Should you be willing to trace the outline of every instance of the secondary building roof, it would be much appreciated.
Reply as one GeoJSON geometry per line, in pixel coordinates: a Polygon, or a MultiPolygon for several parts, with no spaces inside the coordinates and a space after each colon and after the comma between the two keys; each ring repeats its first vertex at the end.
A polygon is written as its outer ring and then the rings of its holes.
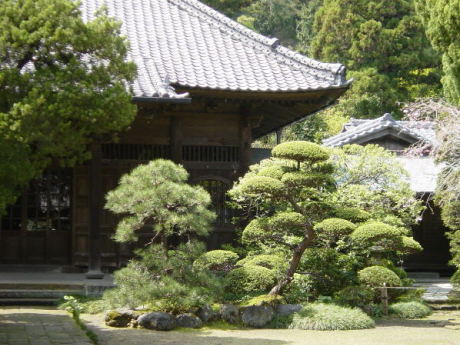
{"type": "Polygon", "coordinates": [[[388,113],[376,119],[351,119],[344,127],[341,133],[327,139],[323,142],[325,146],[335,147],[353,143],[358,144],[367,142],[375,138],[387,135],[391,135],[395,137],[400,138],[410,143],[423,141],[433,146],[437,145],[434,123],[429,121],[397,121],[388,113]]]}
{"type": "Polygon", "coordinates": [[[108,15],[122,22],[121,33],[128,38],[130,45],[128,57],[138,65],[138,76],[132,86],[135,97],[144,98],[178,100],[188,98],[188,93],[179,93],[176,89],[205,89],[250,92],[303,92],[342,88],[346,88],[349,84],[345,77],[345,68],[341,64],[323,63],[311,59],[282,46],[276,38],[268,38],[254,32],[196,0],[82,0],[81,11],[85,20],[93,19],[97,10],[103,6],[107,7],[108,15]]]}
{"type": "MultiPolygon", "coordinates": [[[[394,120],[391,114],[386,114],[376,119],[351,119],[348,123],[344,125],[342,132],[323,141],[323,145],[331,147],[338,147],[350,144],[364,144],[383,137],[388,136],[405,141],[408,147],[412,144],[422,142],[426,145],[432,147],[436,147],[438,143],[436,136],[434,123],[429,121],[398,121],[394,120]]],[[[435,163],[433,157],[421,157],[397,156],[398,160],[409,174],[409,182],[413,191],[423,193],[427,192],[431,193],[435,191],[437,177],[443,167],[435,163]]]]}

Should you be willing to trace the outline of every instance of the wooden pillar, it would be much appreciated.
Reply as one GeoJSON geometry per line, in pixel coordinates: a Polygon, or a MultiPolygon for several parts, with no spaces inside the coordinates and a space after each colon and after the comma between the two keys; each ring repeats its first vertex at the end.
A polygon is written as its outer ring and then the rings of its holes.
{"type": "Polygon", "coordinates": [[[88,239],[89,239],[88,254],[88,271],[86,274],[86,279],[102,279],[104,275],[101,270],[101,231],[100,227],[101,223],[102,206],[102,153],[100,144],[91,144],[91,151],[92,157],[89,166],[89,197],[90,219],[88,239]]]}
{"type": "Polygon", "coordinates": [[[252,133],[250,121],[250,109],[248,105],[245,105],[240,108],[239,140],[239,175],[242,175],[246,173],[250,164],[250,152],[252,140],[252,133]]]}
{"type": "Polygon", "coordinates": [[[174,162],[179,164],[182,163],[182,142],[183,138],[182,131],[180,127],[180,121],[178,117],[172,115],[170,122],[170,140],[171,158],[174,162]]]}

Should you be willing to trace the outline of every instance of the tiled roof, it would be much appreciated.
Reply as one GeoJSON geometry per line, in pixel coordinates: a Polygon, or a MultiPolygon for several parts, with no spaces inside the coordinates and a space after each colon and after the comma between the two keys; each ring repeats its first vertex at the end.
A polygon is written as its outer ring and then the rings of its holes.
{"type": "Polygon", "coordinates": [[[129,58],[138,65],[138,76],[132,87],[135,97],[184,98],[186,94],[178,95],[174,87],[254,92],[296,92],[346,87],[350,83],[345,78],[345,68],[340,64],[332,64],[315,61],[280,45],[276,38],[268,38],[254,32],[196,0],[82,0],[81,8],[84,20],[90,20],[101,6],[106,6],[109,15],[122,22],[121,32],[130,42],[129,58]]]}
{"type": "MultiPolygon", "coordinates": [[[[387,135],[389,129],[395,135],[399,135],[403,134],[412,138],[414,143],[422,141],[431,146],[437,145],[434,123],[429,121],[396,121],[390,114],[386,114],[381,117],[376,119],[351,119],[344,127],[342,133],[327,139],[323,141],[323,145],[331,147],[339,147],[347,144],[362,143],[366,143],[366,138],[371,137],[381,132],[382,136],[387,135]]],[[[437,178],[442,166],[435,163],[433,157],[412,157],[398,156],[397,158],[409,175],[408,181],[413,191],[420,193],[432,193],[435,191],[437,178]]]]}
{"type": "Polygon", "coordinates": [[[423,141],[435,146],[437,145],[437,142],[435,134],[435,127],[433,122],[425,121],[397,121],[388,113],[376,119],[367,120],[361,119],[353,119],[344,126],[342,133],[329,138],[323,141],[324,146],[336,147],[354,143],[360,143],[370,136],[389,129],[394,131],[395,134],[403,134],[413,138],[414,142],[423,141]]]}

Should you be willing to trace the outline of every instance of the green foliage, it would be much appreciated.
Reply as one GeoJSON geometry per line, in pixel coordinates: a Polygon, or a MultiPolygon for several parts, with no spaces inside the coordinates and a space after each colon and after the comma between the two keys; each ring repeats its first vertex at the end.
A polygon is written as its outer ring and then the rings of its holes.
{"type": "Polygon", "coordinates": [[[283,185],[281,182],[274,178],[262,176],[255,176],[242,181],[240,186],[241,192],[250,195],[258,196],[260,194],[272,195],[276,195],[280,194],[283,190],[283,185]]]}
{"type": "Polygon", "coordinates": [[[316,330],[340,330],[363,329],[372,328],[376,326],[372,319],[359,309],[355,308],[356,309],[347,308],[330,304],[308,304],[301,311],[295,314],[289,327],[293,329],[316,330]]]}
{"type": "Polygon", "coordinates": [[[266,292],[276,283],[276,274],[271,270],[261,266],[251,265],[247,265],[236,269],[235,269],[228,273],[225,279],[225,287],[226,291],[239,295],[257,292],[266,292]]]}
{"type": "Polygon", "coordinates": [[[198,257],[193,264],[193,268],[200,270],[208,270],[213,271],[226,272],[232,269],[239,258],[237,254],[231,251],[223,250],[213,250],[205,253],[198,257]]]}
{"type": "Polygon", "coordinates": [[[353,232],[350,237],[354,241],[368,246],[375,245],[379,245],[383,243],[383,245],[388,246],[394,247],[398,243],[402,236],[400,231],[396,228],[392,226],[379,222],[373,222],[366,223],[356,228],[353,232]]]}
{"type": "Polygon", "coordinates": [[[311,275],[307,274],[301,274],[295,273],[291,282],[288,286],[283,293],[283,296],[288,303],[300,303],[309,302],[313,298],[318,295],[314,280],[311,275]]]}
{"type": "Polygon", "coordinates": [[[363,210],[357,208],[347,207],[343,207],[335,210],[334,211],[334,215],[339,218],[347,220],[353,223],[360,223],[365,222],[371,218],[371,214],[363,210]]]}
{"type": "Polygon", "coordinates": [[[315,225],[315,229],[319,240],[329,245],[333,244],[342,238],[344,238],[352,233],[356,229],[356,225],[346,220],[338,218],[328,218],[315,225]]]}
{"type": "Polygon", "coordinates": [[[192,263],[203,253],[203,245],[196,243],[189,242],[180,245],[174,250],[169,250],[167,257],[163,256],[163,248],[158,245],[151,245],[138,253],[141,258],[131,260],[127,266],[114,273],[115,288],[105,292],[103,297],[111,308],[125,307],[134,308],[143,306],[149,309],[177,313],[195,311],[198,307],[208,304],[212,304],[221,294],[221,288],[220,281],[207,271],[195,269],[192,263]]]}
{"type": "Polygon", "coordinates": [[[389,306],[389,312],[394,315],[401,318],[408,319],[422,318],[427,316],[431,314],[431,309],[426,305],[419,302],[414,301],[410,302],[402,302],[393,304],[389,306]]]}
{"type": "Polygon", "coordinates": [[[298,162],[305,162],[314,163],[324,161],[328,159],[329,155],[328,151],[324,148],[316,144],[308,142],[302,141],[291,141],[293,142],[288,142],[277,145],[272,151],[272,156],[276,158],[292,160],[298,162]]]}
{"type": "Polygon", "coordinates": [[[370,266],[372,267],[367,267],[363,269],[358,272],[358,278],[361,284],[372,287],[383,287],[385,283],[389,287],[396,286],[400,286],[401,282],[400,278],[391,270],[382,266],[370,266]]]}
{"type": "Polygon", "coordinates": [[[456,286],[460,286],[460,270],[457,270],[452,276],[450,279],[451,282],[456,286]]]}
{"type": "Polygon", "coordinates": [[[251,1],[252,0],[203,0],[203,2],[223,13],[229,16],[234,18],[241,13],[242,9],[246,6],[248,6],[251,1]]]}
{"type": "Polygon", "coordinates": [[[274,271],[278,276],[287,269],[288,264],[285,259],[282,255],[272,254],[261,254],[257,255],[250,255],[243,259],[237,262],[237,265],[244,266],[249,266],[254,265],[264,267],[274,271]]]}
{"type": "MultiPolygon", "coordinates": [[[[409,176],[393,153],[377,145],[347,145],[333,150],[333,161],[336,169],[335,176],[338,186],[335,200],[343,206],[366,211],[371,214],[373,219],[388,222],[389,216],[393,216],[392,224],[397,218],[400,225],[409,229],[423,209],[422,201],[418,199],[404,176],[409,176]]],[[[345,215],[336,215],[341,218],[348,219],[345,215]]],[[[354,222],[364,221],[358,219],[354,222]]]]}
{"type": "Polygon", "coordinates": [[[254,306],[265,305],[276,306],[276,305],[285,303],[285,301],[283,297],[279,295],[273,295],[263,294],[265,295],[260,295],[249,299],[240,304],[240,306],[254,306]]]}
{"type": "Polygon", "coordinates": [[[340,0],[324,0],[321,7],[316,11],[312,34],[300,36],[305,42],[300,41],[299,46],[309,47],[313,56],[323,61],[334,62],[339,61],[351,69],[350,76],[355,79],[350,91],[333,111],[355,117],[375,117],[387,112],[398,110],[397,102],[424,95],[437,93],[439,78],[436,67],[439,63],[439,58],[432,49],[424,34],[420,20],[416,15],[412,1],[400,0],[385,1],[381,0],[364,1],[356,0],[344,2],[340,0]]]}
{"type": "Polygon", "coordinates": [[[460,14],[459,12],[460,0],[415,0],[417,12],[421,15],[427,36],[433,46],[442,56],[442,63],[444,75],[442,81],[444,93],[449,100],[456,105],[460,105],[460,39],[458,33],[460,30],[460,14]]]}
{"type": "Polygon", "coordinates": [[[87,146],[95,140],[100,140],[127,127],[134,118],[137,109],[131,102],[131,96],[126,87],[134,78],[136,69],[134,64],[127,62],[127,41],[120,36],[120,24],[109,18],[101,11],[95,19],[84,24],[77,2],[66,0],[3,0],[0,9],[0,114],[0,155],[2,163],[1,172],[9,177],[1,182],[0,210],[12,201],[19,191],[31,178],[39,176],[53,160],[64,166],[72,166],[89,158],[87,146]]]}
{"type": "Polygon", "coordinates": [[[299,272],[309,275],[309,290],[308,292],[310,296],[331,296],[337,291],[356,282],[356,270],[363,266],[358,257],[341,253],[334,249],[330,248],[308,248],[302,257],[299,267],[299,272]]]}
{"type": "Polygon", "coordinates": [[[371,305],[374,299],[375,295],[375,291],[369,287],[363,286],[348,286],[337,292],[334,296],[334,301],[339,304],[346,306],[363,308],[371,305]]]}
{"type": "Polygon", "coordinates": [[[130,173],[123,176],[118,187],[106,195],[107,202],[105,207],[115,213],[123,216],[117,227],[114,239],[119,242],[131,242],[137,240],[136,231],[142,228],[148,224],[152,224],[152,237],[160,240],[166,248],[168,242],[168,238],[174,235],[187,236],[194,234],[201,236],[207,235],[212,222],[215,218],[215,214],[208,210],[211,201],[208,193],[200,186],[192,186],[187,183],[188,173],[184,168],[170,161],[159,159],[146,164],[138,166],[130,173]]]}

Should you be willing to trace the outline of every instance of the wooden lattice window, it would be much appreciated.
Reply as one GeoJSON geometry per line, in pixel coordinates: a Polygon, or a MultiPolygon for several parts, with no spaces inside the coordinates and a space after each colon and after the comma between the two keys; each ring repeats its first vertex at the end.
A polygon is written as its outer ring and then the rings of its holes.
{"type": "Polygon", "coordinates": [[[217,217],[215,222],[218,224],[230,224],[233,214],[232,209],[227,206],[228,198],[226,194],[229,189],[229,185],[221,181],[217,180],[209,179],[198,181],[198,183],[211,195],[212,208],[214,212],[216,212],[217,217]]]}
{"type": "Polygon", "coordinates": [[[219,162],[237,162],[239,159],[239,147],[233,146],[208,146],[192,145],[183,146],[182,150],[183,161],[196,161],[219,162]]]}
{"type": "Polygon", "coordinates": [[[169,145],[162,145],[140,144],[102,144],[102,159],[123,160],[149,160],[161,158],[167,159],[171,159],[171,150],[169,145]]]}
{"type": "Polygon", "coordinates": [[[1,221],[2,230],[8,231],[25,230],[29,231],[46,230],[61,230],[70,231],[71,227],[71,175],[69,170],[62,170],[58,171],[45,173],[41,178],[32,181],[27,191],[19,198],[15,204],[8,207],[1,221]]]}

